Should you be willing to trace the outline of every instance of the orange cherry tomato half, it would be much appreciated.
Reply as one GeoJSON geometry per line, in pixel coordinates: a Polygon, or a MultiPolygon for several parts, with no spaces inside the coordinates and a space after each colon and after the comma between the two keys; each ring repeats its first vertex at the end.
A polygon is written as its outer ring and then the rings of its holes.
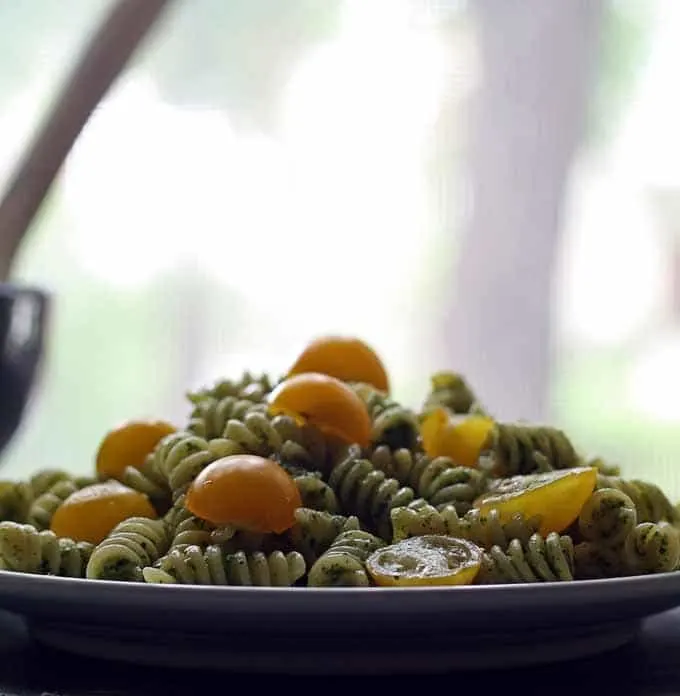
{"type": "Polygon", "coordinates": [[[127,422],[109,431],[103,439],[97,451],[96,458],[96,470],[101,479],[113,478],[120,479],[126,467],[131,466],[139,469],[148,455],[162,438],[176,431],[175,427],[169,423],[162,421],[140,421],[127,422]]]}
{"type": "Polygon", "coordinates": [[[301,423],[306,423],[333,437],[350,444],[356,443],[363,447],[368,446],[371,438],[372,424],[366,405],[347,383],[328,375],[316,373],[304,373],[289,378],[280,383],[269,395],[269,410],[272,415],[286,414],[301,423]]]}
{"type": "Polygon", "coordinates": [[[389,391],[389,380],[385,366],[375,351],[366,343],[358,338],[341,336],[324,336],[310,342],[297,359],[290,370],[288,376],[306,373],[319,373],[331,376],[345,382],[361,382],[369,384],[375,388],[386,393],[389,391]]]}
{"type": "Polygon", "coordinates": [[[282,533],[295,524],[295,510],[301,506],[301,499],[297,485],[290,475],[276,462],[256,455],[237,454],[224,457],[209,464],[193,481],[186,495],[185,506],[193,515],[216,525],[228,525],[241,529],[262,533],[282,533]]]}
{"type": "Polygon", "coordinates": [[[475,467],[494,427],[494,420],[486,416],[478,415],[455,415],[450,413],[443,407],[433,408],[420,425],[424,450],[429,457],[448,456],[461,466],[475,467]]]}
{"type": "Polygon", "coordinates": [[[147,496],[116,481],[112,480],[106,482],[93,484],[71,494],[57,509],[52,519],[51,529],[57,536],[98,544],[105,538],[117,524],[130,517],[137,517],[157,518],[157,514],[147,496]]]}

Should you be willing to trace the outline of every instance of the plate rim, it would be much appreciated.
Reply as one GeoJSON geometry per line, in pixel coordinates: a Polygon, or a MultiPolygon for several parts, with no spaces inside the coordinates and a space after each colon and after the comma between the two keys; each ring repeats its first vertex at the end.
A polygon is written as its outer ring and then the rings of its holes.
{"type": "Polygon", "coordinates": [[[632,591],[641,586],[647,589],[651,586],[658,586],[663,589],[669,589],[677,583],[678,601],[680,606],[680,570],[661,573],[608,578],[528,583],[503,583],[483,585],[396,587],[317,587],[295,586],[291,587],[175,584],[169,583],[149,583],[134,581],[97,580],[19,572],[0,568],[0,596],[4,588],[48,585],[58,591],[77,590],[81,592],[117,592],[126,588],[134,588],[139,592],[189,595],[198,592],[202,595],[213,594],[241,594],[301,596],[366,596],[443,595],[447,596],[492,594],[523,595],[531,591],[533,599],[538,594],[549,594],[553,596],[558,593],[565,595],[599,589],[612,588],[632,591]]]}

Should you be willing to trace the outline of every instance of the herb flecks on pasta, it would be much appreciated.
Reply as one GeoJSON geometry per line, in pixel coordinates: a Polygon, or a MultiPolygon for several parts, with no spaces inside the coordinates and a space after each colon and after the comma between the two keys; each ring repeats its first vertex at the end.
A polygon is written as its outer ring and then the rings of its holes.
{"type": "Polygon", "coordinates": [[[582,451],[565,430],[545,424],[499,421],[465,376],[453,370],[436,371],[418,405],[404,403],[395,393],[384,362],[371,345],[355,337],[331,335],[314,338],[277,380],[256,371],[223,378],[185,393],[186,414],[178,421],[131,419],[104,433],[84,476],[55,464],[20,481],[0,480],[0,571],[122,582],[294,588],[367,588],[463,585],[570,582],[680,571],[680,507],[656,483],[628,475],[616,464],[582,451]]]}
{"type": "Polygon", "coordinates": [[[154,565],[143,569],[144,580],[148,583],[249,586],[290,587],[305,574],[306,565],[302,555],[294,551],[286,554],[280,551],[275,551],[267,555],[260,551],[250,552],[238,551],[234,553],[225,553],[217,546],[212,545],[203,550],[199,546],[192,545],[184,547],[176,547],[154,565]]]}
{"type": "Polygon", "coordinates": [[[18,572],[81,578],[85,576],[85,569],[94,547],[86,542],[78,542],[65,537],[59,538],[49,530],[40,531],[31,525],[4,521],[0,525],[0,566],[4,569],[18,572]]]}
{"type": "Polygon", "coordinates": [[[156,562],[160,556],[168,550],[171,541],[168,528],[162,521],[139,517],[131,517],[117,525],[106,538],[94,549],[87,565],[86,574],[89,579],[132,581],[142,579],[142,569],[156,562]]]}

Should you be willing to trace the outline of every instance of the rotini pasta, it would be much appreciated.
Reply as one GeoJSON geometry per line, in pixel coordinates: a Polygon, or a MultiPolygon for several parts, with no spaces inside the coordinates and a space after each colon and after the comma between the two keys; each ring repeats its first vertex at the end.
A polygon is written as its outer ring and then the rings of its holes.
{"type": "Polygon", "coordinates": [[[416,498],[412,488],[404,487],[395,479],[386,477],[384,473],[374,467],[368,459],[356,458],[357,451],[352,451],[334,467],[329,475],[329,484],[335,490],[343,510],[347,514],[356,515],[362,523],[376,530],[381,537],[388,539],[391,533],[390,510],[395,507],[406,505],[416,498]]]}
{"type": "Polygon", "coordinates": [[[616,545],[587,541],[583,541],[574,546],[574,575],[577,580],[610,578],[630,574],[622,542],[616,545]]]}
{"type": "Polygon", "coordinates": [[[240,452],[270,457],[280,452],[284,442],[269,418],[264,414],[257,412],[248,414],[241,420],[231,419],[227,422],[224,432],[225,439],[233,443],[240,452]]]}
{"type": "Polygon", "coordinates": [[[597,469],[599,473],[605,476],[620,476],[621,470],[618,465],[612,464],[599,457],[595,457],[587,461],[587,465],[597,469]]]}
{"type": "Polygon", "coordinates": [[[582,461],[565,433],[557,428],[519,424],[497,423],[492,432],[491,441],[486,449],[484,458],[498,476],[508,476],[575,467],[580,465],[582,461]]]}
{"type": "Polygon", "coordinates": [[[170,547],[189,545],[207,546],[213,542],[213,535],[219,533],[223,542],[234,536],[236,530],[231,527],[227,528],[223,527],[217,528],[213,525],[193,515],[185,506],[185,496],[181,495],[163,517],[163,521],[170,539],[170,547]]]}
{"type": "Polygon", "coordinates": [[[275,385],[267,374],[254,375],[247,371],[237,380],[220,380],[210,387],[199,389],[188,393],[187,397],[191,403],[196,404],[207,398],[212,398],[218,401],[227,397],[235,397],[241,399],[247,399],[255,403],[262,402],[275,385]]]}
{"type": "Polygon", "coordinates": [[[0,481],[0,521],[5,520],[9,521],[24,522],[27,520],[28,513],[33,500],[33,493],[30,484],[22,482],[4,481],[0,481]]]}
{"type": "Polygon", "coordinates": [[[680,533],[676,528],[665,522],[654,523],[650,522],[644,522],[637,525],[627,537],[625,543],[625,558],[631,573],[660,573],[673,571],[677,569],[680,558],[680,533]]]}
{"type": "Polygon", "coordinates": [[[144,568],[143,577],[147,583],[177,583],[182,584],[287,587],[296,583],[306,573],[306,566],[302,555],[294,551],[286,554],[280,551],[275,551],[267,555],[261,552],[246,553],[242,551],[225,554],[220,547],[212,545],[203,550],[197,546],[190,545],[173,549],[153,566],[144,568]]]}
{"type": "Polygon", "coordinates": [[[172,496],[172,491],[168,479],[161,474],[156,465],[157,461],[153,454],[149,454],[139,468],[131,466],[127,466],[123,471],[121,479],[122,483],[135,490],[148,496],[160,508],[166,507],[171,500],[172,496]]]}
{"type": "MultiPolygon", "coordinates": [[[[195,545],[204,547],[210,544],[215,531],[209,523],[192,515],[191,514],[177,524],[174,531],[171,543],[171,547],[180,546],[195,545]]],[[[233,528],[221,528],[222,539],[225,540],[236,533],[233,528]]]]}
{"type": "Polygon", "coordinates": [[[327,551],[335,540],[342,532],[360,529],[359,520],[355,517],[347,517],[323,511],[302,507],[297,510],[295,516],[295,523],[286,534],[288,540],[292,548],[301,553],[310,568],[322,554],[327,551]]]}
{"type": "Polygon", "coordinates": [[[574,579],[574,547],[570,537],[551,533],[544,538],[538,534],[534,534],[524,546],[516,539],[511,541],[506,550],[496,545],[484,554],[481,568],[476,581],[481,584],[570,581],[574,579]]]}
{"type": "Polygon", "coordinates": [[[28,484],[34,498],[38,497],[44,493],[57,482],[65,480],[71,480],[72,476],[68,472],[58,469],[44,469],[37,472],[30,477],[28,484]]]}
{"type": "Polygon", "coordinates": [[[322,554],[310,569],[308,576],[308,586],[313,587],[365,587],[371,584],[365,566],[366,560],[371,553],[386,545],[382,539],[368,532],[361,530],[347,530],[338,535],[326,552],[322,554]]]}
{"type": "Polygon", "coordinates": [[[421,453],[414,454],[409,450],[403,448],[393,452],[384,447],[379,447],[372,453],[371,462],[376,468],[414,490],[415,494],[425,499],[436,507],[454,505],[457,511],[462,514],[469,510],[473,501],[482,493],[486,485],[486,477],[483,472],[467,467],[457,466],[449,457],[437,457],[432,459],[421,453]]]}
{"type": "Polygon", "coordinates": [[[434,374],[431,378],[430,392],[427,396],[422,409],[425,414],[431,409],[442,406],[455,414],[464,414],[475,413],[482,414],[486,412],[478,401],[474,393],[463,376],[457,373],[446,371],[441,371],[434,374]]]}
{"type": "Polygon", "coordinates": [[[303,508],[325,511],[329,513],[335,513],[339,512],[340,506],[333,488],[327,483],[323,479],[320,472],[306,471],[298,471],[290,471],[299,491],[303,508]]]}
{"type": "MultiPolygon", "coordinates": [[[[412,501],[408,505],[391,508],[390,515],[392,530],[391,541],[395,543],[416,536],[437,535],[460,536],[459,528],[450,529],[444,512],[438,510],[421,497],[412,501]]],[[[456,514],[456,522],[460,521],[456,514]]]]}
{"type": "Polygon", "coordinates": [[[535,518],[526,519],[521,513],[515,513],[510,520],[503,522],[497,511],[493,509],[486,514],[482,514],[478,509],[472,509],[461,519],[466,528],[464,537],[483,548],[488,549],[494,546],[505,548],[514,540],[519,541],[524,547],[528,544],[532,536],[538,531],[541,519],[535,518]]]}
{"type": "Polygon", "coordinates": [[[187,429],[191,433],[208,440],[223,437],[228,420],[243,420],[249,412],[262,411],[263,404],[255,403],[248,399],[228,396],[219,400],[211,397],[205,398],[196,403],[192,411],[187,429]]]}
{"type": "Polygon", "coordinates": [[[393,531],[392,541],[397,542],[408,537],[431,535],[444,535],[471,541],[478,546],[487,550],[494,546],[505,548],[514,539],[519,540],[521,544],[526,545],[533,534],[538,531],[540,520],[534,518],[527,520],[518,512],[509,521],[503,522],[495,509],[484,515],[477,509],[469,510],[463,517],[458,515],[454,506],[450,505],[438,510],[423,499],[418,499],[406,506],[392,509],[391,516],[393,531]]]}
{"type": "Polygon", "coordinates": [[[31,525],[4,521],[0,525],[0,564],[4,570],[27,573],[81,578],[85,576],[85,570],[94,546],[86,542],[76,542],[67,538],[59,538],[49,530],[40,531],[31,525]]]}
{"type": "Polygon", "coordinates": [[[185,422],[133,421],[110,432],[93,454],[92,471],[79,476],[57,467],[38,470],[24,481],[0,481],[0,570],[127,582],[266,587],[365,587],[566,582],[680,571],[680,510],[657,484],[621,475],[620,467],[596,456],[583,456],[562,429],[531,423],[496,422],[481,404],[465,377],[453,371],[436,372],[417,411],[394,397],[393,384],[376,353],[357,341],[330,338],[317,344],[279,380],[249,372],[187,393],[185,422]]]}
{"type": "Polygon", "coordinates": [[[73,493],[78,490],[78,486],[70,479],[63,479],[58,481],[44,493],[36,498],[30,506],[27,521],[37,529],[40,530],[49,529],[52,517],[60,505],[73,493]]]}
{"type": "Polygon", "coordinates": [[[167,527],[162,521],[138,517],[132,517],[117,525],[105,539],[94,548],[87,565],[86,574],[87,579],[104,580],[137,581],[142,580],[142,569],[153,563],[168,550],[171,541],[167,527]]]}
{"type": "Polygon", "coordinates": [[[151,465],[166,482],[175,498],[183,493],[199,473],[211,462],[223,456],[239,452],[239,448],[234,447],[233,443],[227,440],[219,439],[209,441],[186,432],[180,432],[164,437],[156,448],[153,454],[153,461],[151,465]]]}
{"type": "Polygon", "coordinates": [[[674,506],[660,488],[652,483],[635,479],[631,480],[615,476],[598,475],[597,488],[605,488],[616,489],[624,493],[632,500],[636,509],[638,522],[656,522],[665,521],[673,523],[679,519],[674,506]]]}
{"type": "Polygon", "coordinates": [[[603,544],[614,545],[626,539],[637,523],[637,513],[635,505],[629,496],[617,489],[609,488],[602,488],[594,491],[580,512],[578,520],[579,531],[586,540],[603,544]]]}
{"type": "Polygon", "coordinates": [[[396,402],[387,395],[364,383],[357,383],[353,385],[355,391],[365,403],[371,417],[372,423],[371,439],[373,446],[385,445],[393,449],[404,448],[415,448],[419,440],[419,425],[416,413],[396,402]]]}

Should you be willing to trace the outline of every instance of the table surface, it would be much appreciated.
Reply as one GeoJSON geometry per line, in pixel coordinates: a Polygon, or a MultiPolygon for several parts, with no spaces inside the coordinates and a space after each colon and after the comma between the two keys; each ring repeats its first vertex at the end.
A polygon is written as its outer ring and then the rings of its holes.
{"type": "MultiPolygon", "coordinates": [[[[458,673],[440,676],[386,677],[332,677],[332,683],[338,682],[347,689],[365,685],[371,681],[379,681],[380,693],[390,693],[395,688],[435,688],[429,692],[451,694],[453,685],[457,693],[512,693],[552,695],[567,694],[632,695],[657,696],[680,693],[680,609],[648,619],[637,641],[625,647],[593,658],[552,665],[511,670],[458,673]]],[[[229,681],[236,679],[225,672],[160,669],[76,657],[37,645],[32,642],[25,626],[18,618],[0,612],[0,696],[162,696],[227,693],[229,681]]],[[[301,687],[302,678],[298,676],[249,676],[251,686],[301,687]]],[[[304,677],[304,688],[315,687],[315,682],[327,688],[330,683],[328,676],[304,677]]]]}

